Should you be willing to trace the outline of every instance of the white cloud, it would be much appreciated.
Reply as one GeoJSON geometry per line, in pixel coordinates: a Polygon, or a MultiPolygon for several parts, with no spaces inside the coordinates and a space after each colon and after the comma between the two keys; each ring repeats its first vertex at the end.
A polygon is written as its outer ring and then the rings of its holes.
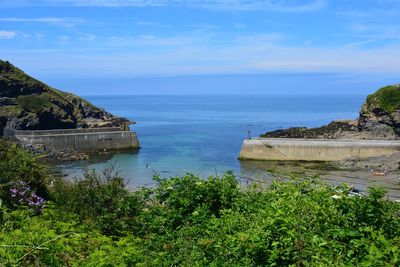
{"type": "Polygon", "coordinates": [[[287,37],[278,33],[242,36],[228,40],[220,40],[212,38],[205,38],[201,35],[165,37],[152,35],[116,37],[105,39],[99,39],[94,47],[92,43],[85,47],[69,48],[67,56],[63,48],[52,50],[32,50],[20,51],[16,50],[0,51],[0,58],[3,54],[21,60],[31,59],[33,61],[40,58],[46,66],[58,66],[52,69],[45,69],[49,72],[56,71],[72,73],[78,73],[89,70],[92,75],[170,75],[203,74],[253,73],[274,72],[353,72],[378,73],[399,73],[400,65],[400,46],[396,45],[370,48],[354,46],[321,47],[310,45],[306,46],[286,45],[282,43],[287,37]],[[64,62],[60,67],[57,62],[64,62]]]}
{"type": "Polygon", "coordinates": [[[151,21],[138,21],[134,22],[134,24],[139,27],[159,28],[165,28],[163,29],[174,28],[170,25],[168,25],[163,23],[151,21]]]}
{"type": "Polygon", "coordinates": [[[84,34],[79,38],[82,40],[88,41],[92,41],[96,40],[97,36],[93,34],[84,34]]]}
{"type": "Polygon", "coordinates": [[[134,7],[155,6],[185,6],[216,9],[243,10],[266,10],[284,12],[302,12],[319,10],[326,6],[328,0],[184,0],[186,1],[178,0],[23,0],[19,1],[9,0],[3,0],[2,6],[5,7],[32,6],[87,6],[110,7],[125,7],[130,6],[134,7]]]}
{"type": "Polygon", "coordinates": [[[42,23],[69,27],[78,24],[83,24],[88,23],[88,21],[84,19],[80,18],[74,18],[54,17],[44,17],[34,18],[14,17],[2,17],[4,18],[0,18],[0,22],[5,22],[26,23],[42,23]]]}
{"type": "Polygon", "coordinates": [[[58,40],[62,43],[67,43],[71,38],[68,36],[64,35],[60,35],[59,37],[58,35],[58,40]]]}
{"type": "Polygon", "coordinates": [[[14,38],[17,34],[16,32],[8,31],[0,30],[0,39],[10,39],[14,38]]]}
{"type": "Polygon", "coordinates": [[[219,29],[222,27],[220,26],[209,24],[197,24],[192,26],[194,27],[193,28],[200,30],[214,30],[219,29]]]}

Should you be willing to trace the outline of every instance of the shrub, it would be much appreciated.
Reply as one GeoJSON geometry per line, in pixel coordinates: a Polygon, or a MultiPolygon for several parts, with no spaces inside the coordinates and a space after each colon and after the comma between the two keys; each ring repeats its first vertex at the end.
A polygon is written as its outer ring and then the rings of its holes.
{"type": "Polygon", "coordinates": [[[190,174],[169,179],[156,178],[157,186],[130,192],[126,189],[123,179],[110,168],[101,173],[87,171],[82,179],[67,181],[60,178],[55,180],[50,188],[52,202],[48,201],[41,215],[32,214],[29,200],[33,203],[41,184],[45,188],[46,175],[41,166],[16,146],[2,144],[0,165],[6,167],[2,181],[13,183],[14,188],[1,189],[10,201],[26,205],[2,205],[0,200],[0,265],[71,266],[121,265],[130,266],[400,266],[400,204],[386,199],[384,189],[371,188],[367,196],[354,196],[347,185],[333,187],[320,182],[318,178],[283,181],[275,181],[269,186],[256,185],[240,186],[233,173],[202,179],[190,174]]]}
{"type": "Polygon", "coordinates": [[[106,235],[118,235],[128,228],[137,212],[138,202],[134,195],[130,194],[126,188],[123,178],[115,174],[112,167],[105,169],[102,173],[98,173],[94,170],[85,170],[83,178],[72,181],[66,181],[60,178],[54,181],[52,189],[52,198],[60,208],[77,214],[81,220],[88,220],[93,221],[106,235]]]}
{"type": "Polygon", "coordinates": [[[30,191],[43,198],[48,198],[47,177],[46,170],[42,165],[37,162],[36,158],[24,150],[18,145],[10,143],[0,139],[0,197],[7,206],[13,205],[13,201],[10,190],[22,182],[28,186],[30,191]]]}
{"type": "Polygon", "coordinates": [[[147,265],[156,265],[162,262],[168,265],[233,266],[344,265],[365,265],[372,262],[374,266],[395,266],[400,260],[397,255],[400,245],[399,204],[384,199],[382,190],[372,189],[367,197],[351,197],[349,187],[345,186],[334,188],[312,180],[285,182],[274,182],[268,189],[258,186],[240,190],[232,174],[228,174],[222,177],[212,177],[205,181],[191,175],[164,180],[149,194],[148,204],[138,221],[138,231],[133,232],[145,240],[143,248],[146,255],[145,261],[147,265]]]}
{"type": "MultiPolygon", "coordinates": [[[[105,247],[110,246],[117,249],[117,247],[111,239],[102,235],[99,231],[87,224],[80,224],[76,215],[58,210],[50,203],[44,210],[42,216],[32,216],[28,210],[24,209],[20,209],[12,211],[3,209],[5,220],[0,226],[0,266],[81,266],[88,256],[97,252],[101,245],[105,247]]],[[[107,258],[104,254],[101,258],[104,262],[107,258]]]]}

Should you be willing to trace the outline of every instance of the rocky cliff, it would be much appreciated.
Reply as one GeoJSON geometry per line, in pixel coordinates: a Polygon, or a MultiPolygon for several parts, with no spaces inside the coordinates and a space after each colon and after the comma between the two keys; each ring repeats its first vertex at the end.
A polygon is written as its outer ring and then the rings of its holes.
{"type": "Polygon", "coordinates": [[[127,119],[116,117],[102,109],[96,107],[77,96],[53,88],[29,76],[8,62],[0,60],[0,136],[7,136],[14,130],[37,130],[60,129],[102,127],[118,127],[129,121],[127,119]]]}
{"type": "Polygon", "coordinates": [[[361,131],[368,135],[381,137],[387,139],[393,139],[400,138],[400,84],[382,88],[375,93],[367,97],[367,99],[362,107],[358,121],[358,126],[361,131]]]}
{"type": "Polygon", "coordinates": [[[311,129],[299,127],[273,131],[265,133],[260,137],[273,138],[284,138],[327,139],[400,139],[400,85],[391,85],[380,89],[373,94],[368,96],[360,111],[359,119],[353,120],[347,120],[335,121],[325,126],[318,128],[311,128],[311,129]]]}

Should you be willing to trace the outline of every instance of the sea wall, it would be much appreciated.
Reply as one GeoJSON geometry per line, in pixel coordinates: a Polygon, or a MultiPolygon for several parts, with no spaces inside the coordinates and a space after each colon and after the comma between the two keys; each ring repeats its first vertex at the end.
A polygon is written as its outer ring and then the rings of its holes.
{"type": "Polygon", "coordinates": [[[15,131],[14,136],[21,142],[25,144],[32,145],[40,144],[45,146],[47,149],[59,151],[68,150],[73,150],[86,152],[104,150],[130,149],[139,148],[139,143],[135,132],[129,131],[123,131],[119,128],[94,128],[90,129],[68,129],[64,130],[60,129],[55,130],[35,131],[15,131]]]}
{"type": "Polygon", "coordinates": [[[314,161],[338,161],[353,158],[357,158],[361,159],[366,158],[390,155],[400,151],[400,141],[363,140],[334,140],[312,139],[268,138],[256,138],[258,139],[244,140],[239,158],[242,160],[259,160],[314,161]]]}

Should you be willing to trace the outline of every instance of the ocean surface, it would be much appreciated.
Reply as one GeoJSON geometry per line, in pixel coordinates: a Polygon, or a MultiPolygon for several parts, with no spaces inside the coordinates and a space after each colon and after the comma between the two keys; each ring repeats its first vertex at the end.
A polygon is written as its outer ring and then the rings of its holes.
{"type": "Polygon", "coordinates": [[[347,118],[352,119],[357,117],[365,96],[247,96],[238,95],[215,96],[170,96],[88,96],[86,99],[114,114],[138,122],[130,128],[137,132],[141,147],[139,151],[131,152],[112,153],[95,157],[88,161],[80,161],[60,164],[55,167],[69,177],[80,177],[84,168],[101,170],[112,164],[121,175],[127,179],[130,188],[151,185],[153,176],[169,177],[183,174],[188,172],[205,177],[216,174],[220,175],[231,169],[239,177],[250,175],[254,170],[251,164],[241,163],[237,158],[239,154],[243,139],[247,138],[249,129],[252,136],[258,136],[266,131],[297,126],[315,127],[328,123],[333,120],[347,118]]]}

